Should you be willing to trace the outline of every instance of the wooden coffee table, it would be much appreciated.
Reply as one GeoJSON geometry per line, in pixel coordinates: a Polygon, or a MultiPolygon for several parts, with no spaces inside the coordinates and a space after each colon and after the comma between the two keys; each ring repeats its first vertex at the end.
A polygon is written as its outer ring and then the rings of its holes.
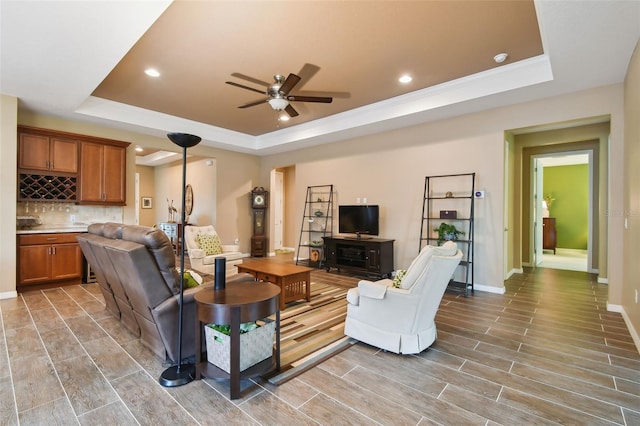
{"type": "Polygon", "coordinates": [[[250,274],[257,280],[270,282],[279,286],[281,290],[280,305],[280,309],[284,310],[286,303],[304,298],[310,302],[310,294],[311,274],[312,268],[274,261],[264,260],[255,260],[241,263],[237,265],[238,272],[245,272],[250,274]]]}

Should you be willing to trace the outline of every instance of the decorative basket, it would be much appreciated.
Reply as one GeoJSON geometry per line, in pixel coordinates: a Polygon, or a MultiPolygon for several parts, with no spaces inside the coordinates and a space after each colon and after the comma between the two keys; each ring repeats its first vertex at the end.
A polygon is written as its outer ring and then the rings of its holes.
{"type": "MultiPolygon", "coordinates": [[[[272,356],[275,331],[275,321],[266,319],[267,322],[255,329],[246,333],[240,334],[240,370],[242,371],[272,356]]],[[[207,354],[208,361],[228,373],[230,373],[230,336],[206,326],[205,331],[207,354]]]]}

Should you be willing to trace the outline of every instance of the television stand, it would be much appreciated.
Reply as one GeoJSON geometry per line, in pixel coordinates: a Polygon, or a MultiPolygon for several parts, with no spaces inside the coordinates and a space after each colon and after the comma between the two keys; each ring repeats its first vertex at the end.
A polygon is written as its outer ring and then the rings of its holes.
{"type": "Polygon", "coordinates": [[[356,273],[363,273],[367,275],[373,275],[381,278],[390,277],[394,269],[394,261],[393,246],[394,240],[374,238],[372,237],[365,238],[347,237],[324,237],[325,255],[326,253],[325,266],[328,273],[332,267],[342,269],[356,273]]]}
{"type": "Polygon", "coordinates": [[[343,238],[346,240],[355,240],[359,241],[362,240],[366,240],[373,239],[373,237],[369,236],[355,235],[357,236],[348,236],[343,238]]]}

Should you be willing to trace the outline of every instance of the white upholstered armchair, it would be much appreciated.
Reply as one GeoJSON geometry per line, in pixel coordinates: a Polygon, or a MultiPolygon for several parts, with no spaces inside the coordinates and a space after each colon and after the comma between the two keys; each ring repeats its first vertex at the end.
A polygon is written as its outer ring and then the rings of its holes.
{"type": "Polygon", "coordinates": [[[189,225],[185,227],[185,243],[192,269],[203,273],[214,274],[215,270],[215,259],[219,257],[226,257],[225,268],[226,276],[237,274],[237,269],[235,265],[242,263],[242,255],[237,245],[222,245],[213,226],[212,225],[202,226],[197,226],[189,225]],[[215,246],[215,250],[210,249],[215,246]]]}
{"type": "Polygon", "coordinates": [[[358,287],[349,290],[347,296],[348,303],[344,334],[363,342],[392,352],[404,354],[419,353],[431,345],[436,339],[436,326],[434,321],[436,313],[449,281],[461,259],[462,255],[454,242],[448,242],[440,247],[426,246],[413,261],[400,282],[400,288],[395,288],[391,279],[385,279],[374,282],[363,280],[359,282],[358,287]]]}

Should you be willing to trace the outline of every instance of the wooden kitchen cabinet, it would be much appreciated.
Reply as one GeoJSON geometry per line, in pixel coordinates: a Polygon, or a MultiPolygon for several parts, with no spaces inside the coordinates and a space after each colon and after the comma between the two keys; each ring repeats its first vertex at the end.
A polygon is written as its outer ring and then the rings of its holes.
{"type": "Polygon", "coordinates": [[[19,287],[26,288],[30,286],[57,283],[81,283],[83,267],[82,253],[76,237],[80,233],[52,233],[50,234],[39,234],[19,235],[18,242],[18,277],[19,287]]]}
{"type": "Polygon", "coordinates": [[[79,204],[125,205],[126,199],[126,187],[125,183],[126,169],[126,144],[120,145],[81,141],[80,148],[79,204]]]}
{"type": "Polygon", "coordinates": [[[59,173],[77,173],[78,155],[78,148],[77,140],[49,135],[35,129],[19,128],[19,155],[18,168],[25,170],[36,170],[59,173]]]}

